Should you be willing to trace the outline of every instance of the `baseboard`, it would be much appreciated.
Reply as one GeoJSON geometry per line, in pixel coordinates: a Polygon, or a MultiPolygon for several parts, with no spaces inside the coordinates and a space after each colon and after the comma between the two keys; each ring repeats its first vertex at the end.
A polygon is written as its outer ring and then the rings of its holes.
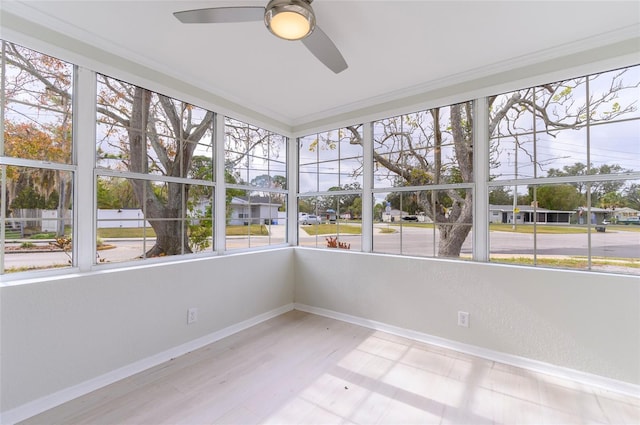
{"type": "Polygon", "coordinates": [[[506,364],[564,379],[633,397],[638,397],[640,393],[640,386],[629,383],[539,361],[492,350],[443,338],[363,318],[304,304],[294,303],[294,309],[327,317],[384,332],[445,348],[506,364]]]}
{"type": "Polygon", "coordinates": [[[67,388],[4,412],[0,413],[0,424],[7,425],[14,424],[108,385],[195,350],[234,334],[272,318],[293,310],[295,304],[291,303],[264,313],[178,346],[89,380],[74,386],[67,388]]]}

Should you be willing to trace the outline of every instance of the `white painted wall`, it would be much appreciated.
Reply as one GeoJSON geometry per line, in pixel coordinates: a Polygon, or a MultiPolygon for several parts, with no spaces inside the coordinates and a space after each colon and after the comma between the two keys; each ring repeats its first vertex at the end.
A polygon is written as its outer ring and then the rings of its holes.
{"type": "Polygon", "coordinates": [[[7,411],[40,398],[82,383],[188,342],[292,303],[294,281],[292,248],[229,255],[211,258],[45,279],[0,288],[1,304],[1,411],[7,411]],[[198,322],[187,326],[186,320],[188,307],[198,307],[198,322]]]}
{"type": "Polygon", "coordinates": [[[296,275],[295,302],[329,310],[511,355],[518,356],[638,385],[640,380],[640,281],[638,277],[511,266],[481,263],[399,257],[332,250],[317,250],[298,248],[295,253],[296,275]],[[457,311],[470,312],[470,328],[457,327],[457,311]]]}
{"type": "Polygon", "coordinates": [[[0,288],[2,365],[1,410],[22,413],[48,407],[41,401],[58,392],[71,394],[73,388],[127,367],[251,319],[296,303],[328,310],[514,356],[518,356],[635,385],[640,384],[640,281],[639,277],[540,269],[480,263],[390,256],[334,250],[307,249],[298,247],[221,256],[217,257],[44,279],[0,288]],[[470,328],[457,327],[456,322],[458,310],[470,312],[470,328]],[[187,308],[199,308],[198,323],[186,325],[187,308]]]}

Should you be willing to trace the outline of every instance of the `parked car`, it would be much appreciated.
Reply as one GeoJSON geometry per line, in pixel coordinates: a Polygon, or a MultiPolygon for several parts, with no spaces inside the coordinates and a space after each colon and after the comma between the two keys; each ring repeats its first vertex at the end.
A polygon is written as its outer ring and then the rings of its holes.
{"type": "Polygon", "coordinates": [[[319,224],[323,223],[320,217],[316,215],[304,215],[300,220],[303,225],[319,224]]]}
{"type": "Polygon", "coordinates": [[[418,221],[418,220],[417,216],[403,216],[402,219],[404,221],[418,221]]]}

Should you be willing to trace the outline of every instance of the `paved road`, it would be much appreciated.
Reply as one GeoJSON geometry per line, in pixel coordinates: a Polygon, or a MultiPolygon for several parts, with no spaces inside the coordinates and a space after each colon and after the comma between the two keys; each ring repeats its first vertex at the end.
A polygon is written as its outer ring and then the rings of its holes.
{"type": "MultiPolygon", "coordinates": [[[[373,240],[375,252],[424,256],[435,256],[439,231],[432,229],[409,227],[403,227],[402,232],[390,233],[380,233],[380,227],[388,227],[383,224],[376,224],[373,240]]],[[[609,231],[602,233],[591,233],[591,256],[614,258],[640,258],[640,232],[609,231]]],[[[539,234],[535,242],[538,256],[586,256],[588,252],[588,234],[539,234]]],[[[526,234],[494,231],[490,233],[490,250],[492,255],[531,255],[534,250],[534,238],[532,234],[526,234]]],[[[61,252],[32,254],[22,253],[5,254],[5,268],[26,266],[49,267],[53,264],[68,265],[68,257],[61,252]]],[[[140,257],[144,251],[140,241],[120,240],[108,242],[114,244],[116,248],[99,252],[100,258],[109,263],[129,261],[140,257]]],[[[272,226],[271,239],[264,237],[235,237],[227,239],[227,249],[234,249],[252,247],[284,242],[285,226],[272,226]]],[[[301,228],[300,233],[300,246],[326,247],[325,235],[309,236],[301,228]]],[[[361,235],[341,235],[340,240],[351,244],[351,250],[361,250],[361,235]]],[[[462,254],[471,256],[471,232],[462,247],[462,254]]]]}
{"type": "MultiPolygon", "coordinates": [[[[490,254],[503,254],[532,255],[534,250],[534,243],[538,255],[555,255],[584,256],[588,255],[588,234],[538,234],[535,242],[532,234],[491,231],[490,236],[490,254]]],[[[403,227],[401,232],[391,233],[380,233],[381,228],[388,226],[376,224],[378,231],[373,234],[373,244],[375,252],[426,256],[435,256],[439,233],[437,229],[433,229],[413,227],[403,227]]],[[[614,232],[608,231],[603,233],[596,232],[591,234],[591,255],[600,257],[633,258],[640,258],[640,232],[618,231],[614,232]]],[[[307,246],[326,246],[324,236],[306,236],[306,232],[300,231],[300,245],[307,246]]],[[[351,244],[351,249],[359,250],[361,246],[361,240],[360,235],[341,235],[340,240],[351,244]]],[[[471,231],[462,246],[461,253],[471,255],[472,251],[472,233],[471,231]]],[[[399,231],[399,226],[394,228],[399,231]]]]}

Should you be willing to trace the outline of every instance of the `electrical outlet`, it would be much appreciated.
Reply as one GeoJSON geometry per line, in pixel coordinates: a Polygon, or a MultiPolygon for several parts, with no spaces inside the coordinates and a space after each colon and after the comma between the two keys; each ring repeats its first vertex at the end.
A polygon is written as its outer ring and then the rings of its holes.
{"type": "Polygon", "coordinates": [[[197,321],[198,319],[198,309],[194,307],[188,309],[187,320],[187,324],[191,324],[197,321]]]}
{"type": "Polygon", "coordinates": [[[458,326],[467,327],[469,327],[469,318],[470,314],[468,312],[458,311],[458,326]]]}

